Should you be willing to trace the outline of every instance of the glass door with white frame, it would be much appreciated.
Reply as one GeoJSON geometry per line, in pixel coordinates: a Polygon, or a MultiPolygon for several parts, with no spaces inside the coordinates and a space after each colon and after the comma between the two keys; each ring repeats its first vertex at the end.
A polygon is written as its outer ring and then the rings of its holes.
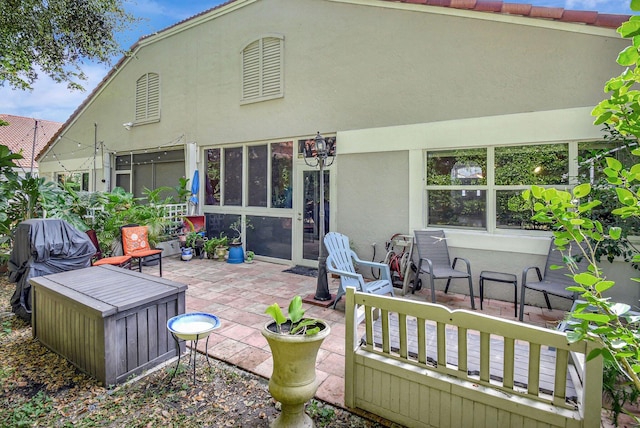
{"type": "Polygon", "coordinates": [[[299,166],[297,176],[298,180],[296,188],[299,193],[297,200],[296,230],[295,234],[297,243],[294,259],[295,264],[310,266],[317,266],[321,240],[320,231],[320,208],[324,208],[324,233],[330,232],[331,216],[331,194],[332,168],[327,168],[323,170],[324,180],[324,203],[320,204],[320,173],[319,168],[313,168],[303,164],[299,166]]]}

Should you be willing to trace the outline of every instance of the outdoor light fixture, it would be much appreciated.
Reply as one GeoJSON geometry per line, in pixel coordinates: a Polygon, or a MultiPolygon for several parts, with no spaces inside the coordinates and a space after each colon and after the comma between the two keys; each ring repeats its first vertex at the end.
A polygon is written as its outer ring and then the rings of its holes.
{"type": "Polygon", "coordinates": [[[319,158],[320,157],[325,157],[327,156],[326,149],[326,142],[324,138],[318,132],[315,138],[315,147],[319,158]]]}
{"type": "Polygon", "coordinates": [[[326,258],[324,246],[325,224],[325,208],[324,185],[324,168],[331,165],[335,159],[333,156],[328,164],[327,161],[328,155],[327,144],[325,140],[318,131],[315,138],[316,160],[315,164],[308,161],[306,157],[304,159],[306,164],[313,167],[319,166],[319,185],[320,189],[319,212],[319,246],[318,269],[316,292],[314,296],[314,300],[327,301],[331,299],[331,295],[329,292],[326,267],[326,258]]]}
{"type": "Polygon", "coordinates": [[[133,123],[131,122],[126,122],[128,123],[123,123],[123,127],[127,128],[125,129],[127,130],[131,130],[132,126],[133,128],[133,123]]]}

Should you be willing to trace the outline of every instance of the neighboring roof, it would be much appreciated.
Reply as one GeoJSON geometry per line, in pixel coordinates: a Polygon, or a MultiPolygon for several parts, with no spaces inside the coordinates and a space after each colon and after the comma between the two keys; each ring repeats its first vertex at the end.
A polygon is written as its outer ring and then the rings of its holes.
{"type": "MultiPolygon", "coordinates": [[[[497,0],[379,0],[386,2],[403,3],[492,13],[507,15],[515,15],[538,19],[570,23],[584,24],[596,27],[615,29],[628,20],[632,15],[612,14],[607,14],[594,11],[586,11],[572,10],[556,7],[549,7],[535,6],[531,4],[523,4],[509,3],[497,0]]],[[[126,61],[129,56],[123,56],[71,115],[59,132],[72,122],[93,97],[126,61]]],[[[131,46],[130,52],[135,52],[141,41],[167,31],[175,27],[227,6],[240,0],[230,0],[183,20],[152,34],[143,36],[131,46]]],[[[41,151],[42,154],[53,145],[56,139],[52,138],[41,151]]]]}
{"type": "MultiPolygon", "coordinates": [[[[7,146],[14,153],[22,153],[23,158],[15,162],[26,171],[30,172],[32,157],[37,155],[40,151],[47,143],[62,127],[63,123],[5,114],[0,114],[0,119],[10,124],[7,126],[0,126],[0,144],[7,146]],[[32,154],[34,141],[34,131],[36,128],[35,154],[32,154]]],[[[34,157],[34,168],[38,167],[34,157]]]]}

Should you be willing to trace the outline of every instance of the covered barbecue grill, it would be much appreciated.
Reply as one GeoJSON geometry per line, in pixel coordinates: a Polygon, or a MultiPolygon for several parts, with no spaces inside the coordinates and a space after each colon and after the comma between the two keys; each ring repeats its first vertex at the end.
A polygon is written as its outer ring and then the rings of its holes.
{"type": "Polygon", "coordinates": [[[96,249],[86,234],[76,229],[61,219],[32,219],[23,222],[18,225],[15,231],[13,247],[8,265],[10,282],[16,282],[16,289],[11,299],[12,311],[25,320],[30,322],[32,307],[30,278],[56,273],[84,268],[91,266],[91,257],[96,253],[96,249]]]}

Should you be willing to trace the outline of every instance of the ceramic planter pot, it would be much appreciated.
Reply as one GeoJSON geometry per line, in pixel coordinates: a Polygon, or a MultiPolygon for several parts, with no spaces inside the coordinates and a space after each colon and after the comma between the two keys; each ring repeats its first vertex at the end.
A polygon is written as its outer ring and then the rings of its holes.
{"type": "Polygon", "coordinates": [[[187,248],[183,248],[181,252],[181,259],[184,261],[188,261],[192,259],[193,258],[192,249],[188,247],[187,248]]]}
{"type": "Polygon", "coordinates": [[[304,411],[304,404],[313,397],[318,387],[315,368],[317,353],[323,341],[330,333],[330,327],[325,321],[317,320],[322,329],[318,334],[310,336],[281,334],[276,333],[276,324],[272,321],[267,323],[263,328],[262,333],[269,343],[273,358],[273,373],[269,382],[269,390],[274,399],[282,404],[281,414],[271,424],[271,428],[290,427],[314,427],[313,421],[304,411]]]}
{"type": "Polygon", "coordinates": [[[229,251],[227,262],[233,264],[238,264],[244,262],[244,252],[242,247],[242,243],[232,243],[228,245],[230,246],[229,251]]]}
{"type": "Polygon", "coordinates": [[[219,260],[224,260],[225,257],[227,252],[227,248],[225,247],[216,247],[215,250],[216,258],[219,260]]]}

